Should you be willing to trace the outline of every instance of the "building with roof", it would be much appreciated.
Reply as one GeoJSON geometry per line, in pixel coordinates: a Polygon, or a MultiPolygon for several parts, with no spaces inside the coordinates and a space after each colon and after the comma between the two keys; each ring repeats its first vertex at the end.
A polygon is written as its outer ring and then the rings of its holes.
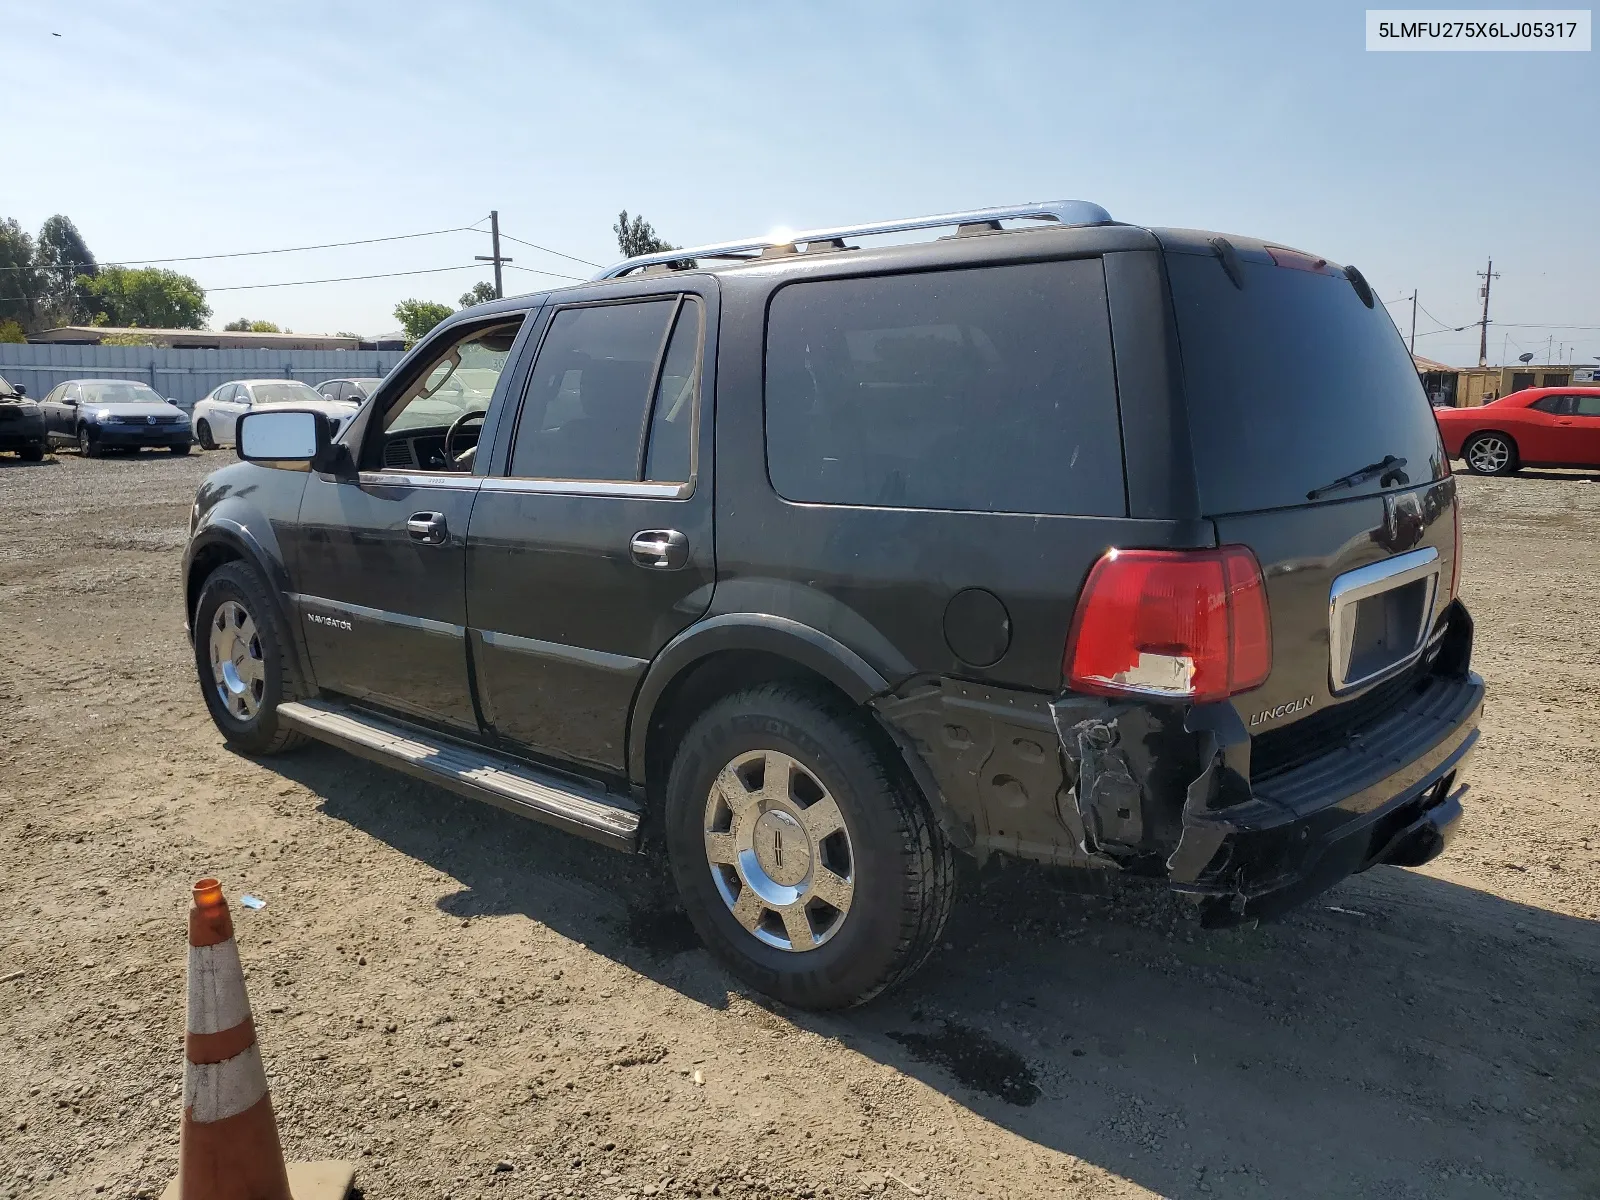
{"type": "Polygon", "coordinates": [[[1516,391],[1537,387],[1600,386],[1600,363],[1576,364],[1515,364],[1507,366],[1456,368],[1413,354],[1414,363],[1430,402],[1436,406],[1465,407],[1478,406],[1516,391]]]}
{"type": "Polygon", "coordinates": [[[363,349],[362,338],[322,334],[273,333],[99,326],[65,326],[42,331],[29,337],[28,342],[39,344],[102,345],[107,337],[130,335],[147,340],[144,344],[168,348],[205,349],[342,350],[363,349]]]}

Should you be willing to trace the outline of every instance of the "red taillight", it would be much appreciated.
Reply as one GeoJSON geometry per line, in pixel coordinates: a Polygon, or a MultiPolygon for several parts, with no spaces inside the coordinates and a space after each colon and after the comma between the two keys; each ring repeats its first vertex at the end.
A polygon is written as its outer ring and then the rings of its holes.
{"type": "Polygon", "coordinates": [[[1252,551],[1240,545],[1210,550],[1110,550],[1093,566],[1082,593],[1063,661],[1067,685],[1074,690],[1107,695],[1144,694],[1203,702],[1218,700],[1262,685],[1270,674],[1272,657],[1269,611],[1261,569],[1252,551]]]}

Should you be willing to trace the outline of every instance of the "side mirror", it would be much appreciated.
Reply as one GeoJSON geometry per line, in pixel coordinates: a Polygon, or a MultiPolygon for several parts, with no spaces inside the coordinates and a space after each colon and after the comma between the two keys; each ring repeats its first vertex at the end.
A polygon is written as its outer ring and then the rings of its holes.
{"type": "Polygon", "coordinates": [[[18,384],[14,386],[14,391],[18,397],[25,397],[27,393],[26,385],[18,384]]]}
{"type": "Polygon", "coordinates": [[[326,457],[332,440],[328,419],[324,414],[312,411],[275,409],[247,412],[238,418],[236,428],[237,455],[241,460],[291,468],[300,464],[310,465],[326,457]]]}

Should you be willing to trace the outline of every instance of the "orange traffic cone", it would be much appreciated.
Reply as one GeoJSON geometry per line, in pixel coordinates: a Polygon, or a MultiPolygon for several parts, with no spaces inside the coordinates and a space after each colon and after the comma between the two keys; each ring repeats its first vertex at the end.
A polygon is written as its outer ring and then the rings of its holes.
{"type": "Polygon", "coordinates": [[[189,924],[188,991],[185,1076],[178,1179],[164,1191],[163,1200],[342,1200],[353,1181],[354,1167],[344,1162],[285,1165],[234,936],[231,916],[218,880],[205,878],[194,885],[189,924]]]}

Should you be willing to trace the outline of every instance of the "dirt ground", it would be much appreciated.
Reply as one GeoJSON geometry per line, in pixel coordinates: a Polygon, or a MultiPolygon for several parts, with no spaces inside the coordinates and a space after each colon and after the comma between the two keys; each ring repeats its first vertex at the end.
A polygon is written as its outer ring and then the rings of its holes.
{"type": "Polygon", "coordinates": [[[1600,478],[1547,471],[1501,482],[1464,478],[1467,565],[1462,589],[1477,621],[1477,664],[1492,688],[1465,831],[1445,857],[1421,872],[1378,867],[1275,926],[1202,933],[1161,891],[1127,885],[1089,894],[1069,877],[1015,864],[968,875],[943,947],[910,987],[860,1012],[823,1018],[777,1009],[733,983],[697,945],[650,860],[625,858],[323,748],[258,763],[226,751],[203,709],[182,627],[177,570],[194,485],[232,454],[84,461],[67,452],[38,466],[0,463],[0,1198],[155,1196],[175,1172],[181,1076],[187,888],[196,876],[219,874],[231,899],[286,1151],[292,1159],[354,1158],[365,1197],[482,1198],[665,1196],[886,1197],[1200,1196],[1541,1197],[1600,1195],[1600,621],[1600,478]]]}

